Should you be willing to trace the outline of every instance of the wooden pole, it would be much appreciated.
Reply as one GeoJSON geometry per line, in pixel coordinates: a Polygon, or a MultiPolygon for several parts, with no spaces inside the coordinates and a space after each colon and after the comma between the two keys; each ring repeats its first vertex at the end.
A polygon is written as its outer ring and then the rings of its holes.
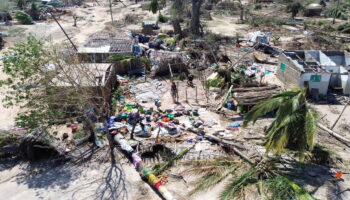
{"type": "Polygon", "coordinates": [[[170,63],[168,64],[171,77],[171,81],[173,79],[173,75],[172,70],[170,63]]]}
{"type": "Polygon", "coordinates": [[[179,83],[175,84],[177,85],[177,91],[176,89],[177,95],[177,102],[179,102],[179,91],[178,93],[179,89],[179,83]]]}
{"type": "Polygon", "coordinates": [[[334,128],[341,117],[346,109],[348,105],[348,102],[344,107],[342,111],[339,115],[338,117],[333,124],[330,129],[330,130],[334,130],[332,129],[334,128]]]}
{"type": "Polygon", "coordinates": [[[186,98],[186,102],[188,102],[187,91],[187,86],[185,86],[185,92],[186,98]]]}
{"type": "Polygon", "coordinates": [[[337,139],[343,143],[347,146],[350,147],[350,140],[346,138],[343,137],[337,133],[331,130],[324,126],[320,123],[318,123],[317,126],[323,130],[329,133],[329,134],[337,139]]]}
{"type": "Polygon", "coordinates": [[[197,93],[197,86],[195,86],[195,90],[196,98],[196,102],[198,102],[197,93]]]}
{"type": "Polygon", "coordinates": [[[71,44],[75,50],[75,51],[79,51],[78,50],[76,46],[70,38],[66,32],[58,21],[55,16],[51,11],[50,14],[54,20],[59,26],[60,28],[63,32],[71,44]]]}

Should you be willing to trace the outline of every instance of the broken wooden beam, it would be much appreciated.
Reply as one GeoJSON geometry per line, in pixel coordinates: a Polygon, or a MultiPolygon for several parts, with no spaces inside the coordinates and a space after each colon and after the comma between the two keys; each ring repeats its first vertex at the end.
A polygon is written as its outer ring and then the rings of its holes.
{"type": "Polygon", "coordinates": [[[336,139],[340,141],[347,146],[350,147],[350,140],[346,138],[331,130],[325,126],[321,125],[323,124],[318,123],[317,126],[328,133],[332,136],[336,138],[336,139]]]}

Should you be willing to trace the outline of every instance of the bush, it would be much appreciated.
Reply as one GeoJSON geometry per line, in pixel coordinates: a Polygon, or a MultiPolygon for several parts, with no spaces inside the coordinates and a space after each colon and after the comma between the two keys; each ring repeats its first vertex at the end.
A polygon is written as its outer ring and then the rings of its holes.
{"type": "Polygon", "coordinates": [[[29,16],[31,15],[25,14],[27,13],[21,11],[17,11],[15,15],[16,19],[22,24],[26,25],[33,24],[33,21],[31,17],[29,16]]]}
{"type": "Polygon", "coordinates": [[[328,17],[332,17],[336,16],[337,19],[346,20],[348,19],[347,11],[343,8],[335,9],[337,8],[333,8],[325,12],[325,16],[328,17]]]}
{"type": "Polygon", "coordinates": [[[158,15],[158,20],[160,23],[164,23],[168,22],[169,18],[161,14],[158,15]]]}
{"type": "Polygon", "coordinates": [[[346,33],[350,33],[350,24],[348,23],[344,23],[346,24],[339,25],[337,28],[338,31],[341,32],[346,33]]]}
{"type": "Polygon", "coordinates": [[[73,132],[73,139],[76,139],[74,140],[84,138],[88,136],[88,135],[87,131],[80,129],[81,130],[77,130],[74,134],[73,132]]]}
{"type": "Polygon", "coordinates": [[[0,134],[0,148],[5,146],[8,145],[12,145],[18,143],[18,138],[13,134],[9,132],[5,131],[1,131],[0,134]]]}
{"type": "Polygon", "coordinates": [[[262,9],[262,5],[260,4],[255,4],[254,7],[255,10],[261,10],[262,9]]]}

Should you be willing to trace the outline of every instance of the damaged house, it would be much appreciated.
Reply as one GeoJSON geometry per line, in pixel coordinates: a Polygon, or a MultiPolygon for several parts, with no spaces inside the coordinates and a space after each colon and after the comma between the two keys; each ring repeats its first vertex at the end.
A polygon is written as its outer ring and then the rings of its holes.
{"type": "Polygon", "coordinates": [[[67,90],[67,92],[71,88],[90,88],[91,93],[93,94],[89,96],[92,98],[91,100],[94,104],[99,105],[103,104],[103,102],[107,102],[110,100],[112,93],[111,93],[117,84],[116,71],[115,67],[113,67],[113,64],[97,63],[85,63],[81,64],[77,64],[73,66],[69,67],[69,73],[65,73],[63,72],[57,75],[52,81],[54,87],[60,88],[60,91],[63,91],[62,94],[67,90]]]}
{"type": "Polygon", "coordinates": [[[121,55],[132,55],[133,51],[133,46],[134,42],[131,36],[124,32],[119,32],[103,31],[91,35],[87,41],[83,46],[78,48],[78,54],[80,59],[85,62],[98,63],[109,63],[108,59],[110,56],[121,55]]]}
{"type": "Polygon", "coordinates": [[[279,61],[279,66],[277,70],[277,77],[284,83],[286,87],[290,87],[292,85],[297,85],[301,87],[309,87],[311,93],[313,97],[323,97],[332,92],[346,95],[350,95],[350,80],[349,76],[350,64],[350,57],[349,53],[345,51],[325,50],[307,50],[305,51],[286,51],[280,54],[279,61]]]}

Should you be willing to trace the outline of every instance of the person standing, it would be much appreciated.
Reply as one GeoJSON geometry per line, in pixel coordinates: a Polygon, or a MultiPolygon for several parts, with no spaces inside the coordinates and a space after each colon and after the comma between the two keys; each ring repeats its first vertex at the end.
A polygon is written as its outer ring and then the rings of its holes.
{"type": "Polygon", "coordinates": [[[171,89],[171,94],[174,102],[177,102],[178,100],[178,94],[177,87],[175,83],[176,82],[172,82],[171,89]]]}

